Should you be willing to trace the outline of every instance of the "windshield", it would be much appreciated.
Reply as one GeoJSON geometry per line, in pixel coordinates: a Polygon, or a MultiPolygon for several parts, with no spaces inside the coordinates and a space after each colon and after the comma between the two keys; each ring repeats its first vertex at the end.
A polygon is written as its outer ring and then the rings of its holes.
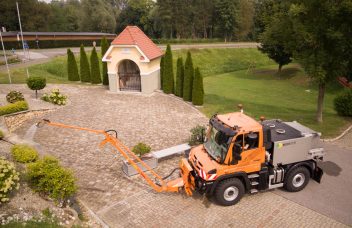
{"type": "Polygon", "coordinates": [[[219,131],[213,127],[211,127],[210,131],[208,134],[208,136],[204,145],[208,153],[212,158],[221,163],[223,163],[225,159],[230,141],[231,141],[231,137],[220,131],[219,131]]]}

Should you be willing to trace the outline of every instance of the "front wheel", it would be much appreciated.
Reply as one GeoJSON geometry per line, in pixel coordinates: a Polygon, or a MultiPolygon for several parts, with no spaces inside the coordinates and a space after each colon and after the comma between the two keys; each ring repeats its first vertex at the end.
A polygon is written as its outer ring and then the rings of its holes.
{"type": "Polygon", "coordinates": [[[236,204],[242,197],[245,191],[242,181],[236,178],[232,178],[223,181],[216,187],[215,194],[216,201],[221,205],[226,206],[228,206],[236,204]]]}
{"type": "Polygon", "coordinates": [[[308,183],[310,178],[310,174],[309,170],[306,167],[300,166],[296,168],[295,168],[292,170],[290,170],[284,183],[284,188],[288,191],[293,192],[297,192],[302,190],[308,183]]]}

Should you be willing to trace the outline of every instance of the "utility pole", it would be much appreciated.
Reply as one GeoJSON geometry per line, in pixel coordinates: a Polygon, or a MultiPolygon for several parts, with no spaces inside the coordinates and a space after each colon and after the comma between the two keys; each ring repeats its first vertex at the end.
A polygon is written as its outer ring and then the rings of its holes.
{"type": "MultiPolygon", "coordinates": [[[[24,57],[27,58],[26,56],[24,43],[23,36],[22,27],[21,22],[19,9],[18,2],[16,2],[16,4],[18,16],[19,23],[21,36],[23,51],[24,57]]],[[[28,79],[29,75],[28,68],[26,68],[27,76],[28,79]]]]}
{"type": "Polygon", "coordinates": [[[12,82],[9,68],[7,58],[5,49],[2,36],[2,32],[0,30],[0,36],[2,47],[5,60],[5,62],[8,74],[9,82],[11,85],[12,83],[12,82]]]}

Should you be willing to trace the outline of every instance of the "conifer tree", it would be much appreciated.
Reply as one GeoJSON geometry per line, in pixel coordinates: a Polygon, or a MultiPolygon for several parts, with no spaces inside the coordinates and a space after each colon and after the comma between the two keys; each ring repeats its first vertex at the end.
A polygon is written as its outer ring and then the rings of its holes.
{"type": "Polygon", "coordinates": [[[168,43],[165,55],[164,63],[163,78],[163,89],[164,93],[169,94],[174,93],[174,81],[173,62],[172,53],[170,45],[168,43]]]}
{"type": "Polygon", "coordinates": [[[163,85],[164,69],[164,64],[165,56],[163,56],[161,57],[160,66],[160,87],[162,91],[163,89],[163,85]]]}
{"type": "Polygon", "coordinates": [[[184,76],[183,87],[183,99],[186,101],[192,101],[192,95],[193,81],[194,71],[192,58],[190,52],[187,53],[187,58],[185,64],[184,76]]]}
{"type": "Polygon", "coordinates": [[[84,82],[91,82],[90,73],[90,71],[88,59],[85,51],[84,48],[83,43],[80,48],[80,69],[81,81],[84,82]]]}
{"type": "Polygon", "coordinates": [[[97,54],[95,46],[92,51],[90,59],[91,65],[91,83],[95,84],[99,84],[102,83],[100,71],[98,55],[97,54]]]}
{"type": "Polygon", "coordinates": [[[67,49],[67,62],[68,80],[71,81],[80,81],[78,70],[77,63],[75,57],[73,53],[70,49],[67,49]]]}
{"type": "Polygon", "coordinates": [[[176,80],[176,84],[175,95],[179,97],[183,97],[183,88],[184,72],[184,68],[182,56],[177,59],[177,67],[176,80]]]}
{"type": "Polygon", "coordinates": [[[192,103],[195,105],[203,105],[204,101],[204,91],[203,82],[203,78],[198,67],[197,67],[195,71],[193,83],[192,96],[192,103]]]}
{"type": "MultiPolygon", "coordinates": [[[[107,62],[102,62],[102,73],[103,81],[103,85],[109,85],[107,65],[107,62]]],[[[106,37],[102,37],[104,38],[101,41],[101,56],[103,57],[108,49],[109,47],[108,41],[107,41],[106,37]]]]}

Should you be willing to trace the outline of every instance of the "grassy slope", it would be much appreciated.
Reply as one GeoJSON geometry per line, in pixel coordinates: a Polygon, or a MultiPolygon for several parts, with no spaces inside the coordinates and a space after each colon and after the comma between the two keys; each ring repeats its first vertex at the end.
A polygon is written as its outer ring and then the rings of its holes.
{"type": "MultiPolygon", "coordinates": [[[[317,92],[317,86],[309,80],[305,73],[297,64],[293,63],[285,67],[280,75],[277,74],[277,65],[264,55],[255,49],[203,49],[201,50],[191,50],[193,59],[194,66],[199,66],[204,77],[205,97],[205,102],[204,106],[201,110],[209,117],[216,113],[223,113],[237,111],[237,104],[242,103],[246,113],[258,119],[262,115],[268,119],[273,118],[277,118],[288,121],[296,120],[314,129],[323,133],[323,137],[330,137],[335,136],[343,130],[346,126],[352,122],[351,118],[343,118],[337,115],[333,108],[333,100],[341,87],[335,85],[335,83],[327,89],[324,105],[324,124],[318,124],[315,119],[317,92]],[[255,64],[255,70],[248,70],[248,66],[255,64]]],[[[185,61],[187,50],[174,51],[174,60],[181,55],[185,61]]]]}
{"type": "MultiPolygon", "coordinates": [[[[291,64],[285,67],[280,76],[276,74],[277,65],[256,49],[191,49],[194,65],[200,67],[201,71],[204,76],[205,96],[205,106],[201,109],[208,117],[217,112],[220,113],[231,112],[237,110],[236,105],[241,102],[245,108],[245,112],[256,118],[263,114],[266,118],[278,118],[289,121],[296,120],[323,133],[325,137],[338,134],[346,125],[351,123],[351,119],[343,118],[338,116],[333,109],[333,99],[338,89],[330,87],[326,95],[324,111],[324,123],[320,125],[315,122],[314,118],[316,107],[317,87],[310,82],[300,67],[296,64],[291,64]],[[248,66],[255,64],[256,70],[248,70],[248,66]],[[310,93],[305,91],[310,89],[310,93]]],[[[30,75],[46,76],[49,83],[68,83],[67,76],[66,57],[58,57],[49,62],[29,67],[30,75]]],[[[24,83],[26,78],[25,69],[20,69],[12,70],[13,79],[15,83],[24,83]]],[[[174,68],[176,68],[176,61],[177,57],[181,56],[185,59],[187,50],[179,50],[173,52],[174,60],[174,68]]],[[[7,73],[0,73],[0,83],[7,83],[7,73]]],[[[76,56],[77,63],[79,64],[79,56],[76,56]]]]}

